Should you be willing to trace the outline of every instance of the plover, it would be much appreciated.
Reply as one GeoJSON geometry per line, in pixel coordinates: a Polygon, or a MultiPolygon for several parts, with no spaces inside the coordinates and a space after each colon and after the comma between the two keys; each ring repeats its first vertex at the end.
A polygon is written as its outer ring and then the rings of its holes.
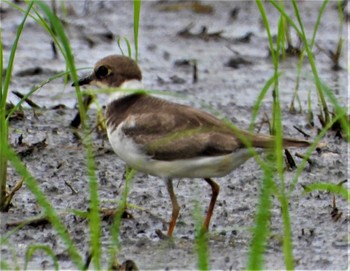
{"type": "MultiPolygon", "coordinates": [[[[143,89],[141,70],[133,60],[125,56],[117,55],[110,55],[98,61],[95,66],[92,74],[78,81],[78,85],[90,84],[106,88],[116,88],[116,91],[110,94],[109,101],[106,109],[107,131],[110,144],[117,155],[129,166],[138,171],[163,178],[172,203],[172,214],[167,234],[172,236],[180,208],[173,187],[173,178],[201,178],[211,186],[212,194],[204,224],[204,230],[208,229],[220,187],[212,178],[225,176],[252,157],[252,153],[243,141],[247,141],[259,153],[274,146],[275,139],[271,136],[251,133],[243,130],[232,129],[227,123],[204,111],[189,106],[171,102],[148,94],[139,90],[143,89]],[[134,92],[119,91],[121,89],[134,89],[134,92]]],[[[310,143],[303,140],[283,138],[283,147],[308,147],[310,143]]]]}

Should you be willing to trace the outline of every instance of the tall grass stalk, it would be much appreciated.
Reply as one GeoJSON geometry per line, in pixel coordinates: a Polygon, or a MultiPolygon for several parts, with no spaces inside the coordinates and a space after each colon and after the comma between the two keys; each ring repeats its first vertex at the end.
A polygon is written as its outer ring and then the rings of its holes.
{"type": "MultiPolygon", "coordinates": [[[[50,22],[53,30],[51,30],[45,19],[41,16],[39,12],[35,9],[34,10],[37,16],[37,21],[50,35],[54,40],[55,44],[59,45],[60,50],[65,60],[66,64],[68,68],[71,73],[72,81],[78,81],[78,77],[77,72],[74,61],[74,57],[72,52],[68,38],[65,33],[64,28],[60,21],[54,14],[50,8],[42,1],[37,1],[36,4],[43,12],[47,18],[50,22]]],[[[81,115],[82,123],[84,123],[86,113],[84,109],[83,102],[82,94],[78,85],[76,85],[76,92],[78,101],[79,111],[81,115]]]]}
{"type": "Polygon", "coordinates": [[[138,45],[139,31],[139,27],[141,8],[142,0],[133,0],[134,8],[134,38],[135,54],[135,58],[136,64],[138,61],[138,45]]]}
{"type": "Polygon", "coordinates": [[[7,114],[6,120],[9,121],[9,119],[21,106],[27,99],[37,91],[47,84],[70,73],[70,71],[64,71],[66,72],[62,72],[58,73],[51,77],[41,82],[37,85],[32,88],[28,93],[24,95],[22,99],[10,110],[7,114]]]}
{"type": "Polygon", "coordinates": [[[32,245],[28,246],[26,253],[26,257],[24,270],[27,270],[28,264],[33,255],[36,251],[40,250],[44,252],[52,259],[54,266],[55,270],[59,270],[59,266],[57,258],[51,247],[41,244],[34,244],[36,245],[32,245]]]}
{"type": "MultiPolygon", "coordinates": [[[[98,185],[96,175],[96,169],[93,152],[91,136],[88,131],[88,127],[86,123],[86,114],[83,102],[82,94],[78,85],[79,84],[75,84],[78,101],[79,111],[84,134],[86,139],[84,144],[86,153],[87,163],[87,170],[89,181],[90,203],[89,210],[90,208],[89,217],[90,239],[90,252],[92,256],[92,261],[96,270],[101,269],[101,244],[100,240],[101,236],[101,232],[100,207],[98,191],[98,185]]],[[[78,77],[74,61],[74,57],[69,42],[62,24],[49,7],[43,2],[37,2],[37,4],[47,17],[61,46],[63,55],[65,59],[67,67],[69,68],[74,83],[78,81],[78,77]]]]}
{"type": "Polygon", "coordinates": [[[5,153],[5,148],[8,144],[8,122],[5,117],[6,115],[6,98],[8,90],[3,87],[3,80],[2,76],[3,72],[3,56],[2,43],[1,28],[0,31],[0,74],[1,80],[0,103],[0,159],[0,211],[5,211],[9,208],[6,205],[6,197],[7,171],[8,159],[5,153]]]}
{"type": "MultiPolygon", "coordinates": [[[[272,178],[272,171],[265,164],[262,168],[264,173],[263,180],[261,187],[258,207],[255,218],[255,226],[253,232],[253,238],[251,242],[249,255],[248,258],[247,269],[252,270],[263,269],[264,259],[265,247],[270,230],[269,223],[270,210],[271,206],[270,199],[272,192],[271,188],[272,178]]],[[[273,106],[275,109],[276,103],[276,93],[278,96],[278,67],[279,51],[276,52],[274,48],[272,36],[269,25],[268,19],[262,1],[255,1],[261,14],[264,25],[267,33],[271,57],[274,65],[274,73],[270,80],[273,87],[273,106]]],[[[267,89],[263,89],[258,97],[262,97],[261,93],[267,92],[267,89]]],[[[272,131],[275,133],[275,124],[274,122],[272,131]]],[[[275,114],[273,109],[273,118],[275,121],[275,114]]]]}
{"type": "MultiPolygon", "coordinates": [[[[109,263],[108,265],[110,269],[117,260],[117,255],[120,249],[120,242],[119,238],[120,228],[122,216],[127,207],[127,202],[129,187],[133,179],[135,174],[135,170],[127,166],[125,170],[125,186],[119,206],[111,227],[110,230],[111,240],[112,244],[109,250],[109,263]]],[[[137,64],[138,60],[138,54],[139,28],[141,8],[142,0],[133,0],[134,12],[133,22],[134,38],[134,46],[135,54],[134,59],[137,64]]],[[[128,55],[131,59],[131,48],[129,40],[127,38],[123,37],[128,49],[128,55]]],[[[124,55],[121,45],[121,38],[118,38],[118,44],[119,48],[124,55]]]]}
{"type": "Polygon", "coordinates": [[[310,48],[312,49],[315,43],[315,41],[317,33],[320,23],[322,16],[327,5],[329,1],[328,0],[324,0],[320,9],[318,15],[313,32],[312,38],[310,44],[310,48]]]}
{"type": "Polygon", "coordinates": [[[203,225],[204,219],[203,217],[201,208],[198,201],[197,201],[195,205],[194,214],[196,230],[196,234],[195,238],[198,263],[198,270],[209,270],[209,256],[208,233],[204,230],[203,225]]]}
{"type": "MultiPolygon", "coordinates": [[[[310,48],[312,49],[315,43],[315,40],[322,16],[326,7],[328,3],[328,0],[324,0],[320,9],[318,15],[313,32],[313,33],[310,44],[310,48]]],[[[343,20],[343,15],[341,7],[341,2],[342,1],[338,0],[338,6],[340,23],[339,36],[339,46],[341,47],[342,40],[343,20]]],[[[301,68],[305,54],[305,53],[304,49],[301,53],[298,64],[297,86],[296,89],[297,89],[299,83],[300,77],[301,68]]],[[[300,102],[298,98],[298,100],[300,106],[300,102]]]]}
{"type": "MultiPolygon", "coordinates": [[[[19,28],[14,45],[11,52],[9,65],[1,94],[1,111],[3,118],[1,123],[1,127],[7,127],[4,110],[6,103],[7,92],[11,74],[13,61],[20,34],[23,28],[24,23],[27,17],[30,16],[49,33],[65,59],[66,64],[73,81],[77,81],[78,79],[74,63],[74,59],[67,36],[61,23],[49,7],[45,3],[40,1],[34,3],[27,1],[28,5],[27,11],[25,11],[18,6],[8,1],[6,2],[26,14],[19,28]],[[39,7],[48,20],[48,22],[43,17],[36,7],[39,7]],[[29,12],[33,7],[34,13],[29,12]]],[[[94,269],[101,269],[101,244],[100,240],[101,230],[101,225],[99,213],[99,205],[98,188],[95,171],[96,171],[91,144],[91,139],[87,133],[86,114],[83,105],[82,95],[78,86],[76,86],[76,91],[80,115],[85,136],[85,142],[87,161],[87,169],[89,178],[90,198],[90,211],[89,215],[90,235],[90,251],[94,265],[94,269]]],[[[24,177],[28,187],[33,192],[37,199],[39,205],[44,209],[45,213],[63,241],[67,244],[68,251],[73,261],[80,270],[83,266],[82,259],[71,240],[68,232],[63,225],[51,204],[47,200],[34,179],[21,163],[14,153],[9,149],[7,144],[1,144],[1,165],[4,165],[3,158],[11,156],[11,161],[14,165],[15,169],[24,177]]],[[[134,27],[135,49],[135,56],[136,62],[138,57],[138,33],[141,5],[141,1],[134,1],[134,27]]],[[[44,83],[37,87],[32,89],[10,113],[14,112],[26,98],[39,89],[44,83]]],[[[1,143],[7,142],[7,129],[2,129],[1,137],[1,143]]],[[[48,82],[68,73],[69,72],[65,72],[47,80],[48,82]]],[[[28,260],[35,249],[28,251],[28,260]]],[[[126,205],[126,193],[122,204],[126,205]]],[[[3,59],[1,58],[1,67],[3,67],[3,59]]],[[[7,168],[7,164],[1,168],[7,168]]],[[[128,184],[125,190],[128,191],[128,184]]],[[[2,47],[0,47],[1,52],[2,57],[2,47]]],[[[1,186],[6,188],[6,184],[1,186]]],[[[131,51],[129,46],[127,50],[131,51]]],[[[6,180],[6,176],[2,179],[6,180]]],[[[115,234],[119,235],[119,231],[115,234]]]]}
{"type": "Polygon", "coordinates": [[[303,189],[305,189],[305,193],[309,193],[313,191],[325,191],[329,192],[334,193],[341,196],[345,199],[350,203],[350,191],[345,188],[344,187],[337,184],[333,184],[324,182],[316,182],[318,183],[313,183],[308,185],[303,189]]]}
{"type": "Polygon", "coordinates": [[[122,194],[122,198],[120,200],[118,205],[118,209],[116,213],[112,224],[110,228],[111,242],[110,248],[109,251],[109,262],[108,267],[110,268],[114,265],[116,261],[117,255],[120,249],[120,243],[119,236],[122,217],[123,214],[127,207],[127,201],[128,195],[130,188],[130,186],[135,174],[134,170],[128,167],[127,167],[125,171],[125,186],[122,194]]]}
{"type": "Polygon", "coordinates": [[[131,46],[129,40],[125,37],[119,37],[117,41],[118,46],[120,51],[121,51],[122,55],[126,55],[125,54],[122,47],[121,42],[123,39],[127,47],[128,53],[127,57],[128,56],[130,58],[132,57],[132,53],[131,46]]]}
{"type": "Polygon", "coordinates": [[[302,112],[302,107],[298,92],[299,92],[300,81],[301,77],[302,66],[304,58],[304,51],[302,51],[299,57],[298,62],[297,70],[296,83],[294,92],[292,100],[290,106],[289,111],[291,112],[295,112],[297,111],[295,108],[295,101],[299,102],[298,103],[299,110],[298,111],[300,113],[302,112]]]}
{"type": "Polygon", "coordinates": [[[344,42],[342,35],[343,36],[344,17],[343,4],[344,1],[338,0],[338,9],[339,25],[340,23],[339,29],[339,33],[338,44],[336,50],[333,54],[332,58],[333,62],[333,69],[337,69],[336,70],[340,68],[339,64],[339,60],[343,46],[343,42],[344,42]]]}
{"type": "MultiPolygon", "coordinates": [[[[303,42],[305,49],[312,71],[317,92],[318,97],[320,101],[320,115],[324,126],[330,119],[328,107],[324,97],[319,76],[313,54],[312,53],[312,44],[309,43],[305,32],[303,23],[300,14],[297,2],[293,0],[292,1],[293,8],[299,25],[298,27],[284,9],[281,4],[280,4],[274,0],[270,0],[270,2],[280,13],[284,17],[285,17],[288,22],[294,29],[303,42]]],[[[316,23],[315,27],[316,31],[320,22],[319,19],[316,23]]],[[[325,0],[325,4],[329,1],[325,0]]],[[[320,10],[322,11],[325,9],[323,8],[320,10]]],[[[316,36],[316,34],[313,35],[316,36]]]]}
{"type": "MultiPolygon", "coordinates": [[[[283,146],[282,142],[283,134],[282,121],[282,117],[280,105],[279,92],[279,87],[277,79],[276,84],[274,91],[274,95],[273,112],[273,125],[275,133],[276,142],[275,149],[275,155],[277,171],[280,182],[278,195],[277,195],[281,205],[281,210],[283,225],[283,247],[284,257],[286,269],[290,270],[294,269],[294,263],[291,226],[289,210],[288,206],[289,202],[289,198],[286,193],[286,186],[284,177],[283,160],[283,146]]],[[[282,16],[279,18],[278,30],[276,48],[277,55],[275,55],[276,59],[273,60],[275,69],[274,73],[277,74],[278,70],[279,55],[283,48],[282,45],[283,38],[286,32],[285,28],[286,26],[286,22],[282,16]]]]}
{"type": "MultiPolygon", "coordinates": [[[[278,22],[278,29],[276,45],[276,49],[274,48],[268,19],[262,1],[256,1],[259,9],[267,32],[272,60],[274,67],[274,75],[278,74],[278,68],[279,56],[283,51],[284,40],[282,35],[286,26],[285,22],[288,22],[296,31],[303,42],[305,47],[305,51],[311,67],[321,108],[320,108],[322,124],[324,127],[321,134],[315,139],[312,145],[307,152],[306,157],[298,168],[291,185],[287,190],[284,180],[283,171],[282,140],[281,112],[279,100],[278,83],[278,76],[274,82],[273,97],[273,131],[276,136],[275,157],[280,184],[274,193],[277,197],[281,205],[281,213],[284,231],[283,238],[283,249],[286,269],[294,269],[291,222],[288,208],[289,198],[296,185],[298,178],[306,164],[306,159],[310,157],[311,153],[316,147],[321,137],[331,128],[328,108],[325,99],[325,95],[330,99],[343,128],[349,128],[349,124],[346,120],[346,114],[344,109],[340,106],[332,93],[327,86],[323,84],[319,77],[313,55],[311,51],[314,44],[317,31],[323,13],[328,1],[324,1],[322,5],[315,25],[311,43],[308,42],[306,36],[303,24],[296,1],[292,0],[293,9],[296,16],[299,27],[293,22],[286,12],[283,3],[271,0],[270,3],[280,12],[281,16],[278,22]]],[[[248,269],[262,269],[262,252],[261,247],[266,241],[261,235],[257,238],[259,232],[255,229],[249,257],[248,269]]],[[[298,65],[300,73],[304,52],[302,52],[298,65]]],[[[258,223],[258,218],[263,215],[258,210],[256,223],[258,223]]],[[[263,89],[261,96],[265,96],[266,89],[263,89]]],[[[349,139],[349,132],[346,132],[347,139],[349,139]]],[[[259,208],[263,201],[259,200],[259,208]]]]}
{"type": "Polygon", "coordinates": [[[264,169],[264,174],[260,190],[259,202],[258,209],[256,213],[255,221],[255,225],[253,229],[253,236],[250,247],[250,252],[248,257],[247,270],[263,270],[264,261],[265,245],[270,231],[269,222],[271,214],[271,198],[273,183],[273,177],[272,172],[273,172],[270,168],[266,167],[264,169]]]}
{"type": "Polygon", "coordinates": [[[81,269],[83,266],[83,262],[81,257],[70,236],[67,229],[60,219],[57,213],[54,208],[41,190],[37,182],[33,176],[29,172],[25,166],[14,152],[14,151],[7,147],[5,150],[7,156],[9,160],[18,173],[25,179],[26,184],[28,188],[34,195],[38,203],[43,209],[45,215],[49,220],[59,236],[65,244],[68,252],[71,258],[75,264],[77,268],[81,269]]]}
{"type": "MultiPolygon", "coordinates": [[[[252,111],[252,115],[249,128],[249,131],[252,132],[254,131],[255,122],[262,104],[264,99],[270,88],[275,82],[276,78],[276,74],[273,74],[266,82],[259,94],[257,100],[253,106],[252,111]]],[[[278,77],[282,74],[278,72],[277,77],[278,77]]]]}
{"type": "MultiPolygon", "coordinates": [[[[10,267],[8,263],[2,260],[0,260],[0,269],[3,270],[10,270],[13,268],[11,267],[10,267]]],[[[20,268],[15,268],[18,269],[20,268]]]]}
{"type": "Polygon", "coordinates": [[[0,65],[1,69],[1,90],[0,113],[0,165],[0,211],[7,211],[10,203],[7,200],[6,192],[7,174],[8,157],[5,151],[8,147],[8,121],[6,118],[6,103],[13,67],[16,52],[19,40],[27,18],[34,4],[32,0],[28,6],[21,23],[18,28],[16,35],[15,40],[12,46],[9,58],[4,81],[2,80],[3,64],[3,54],[2,41],[0,38],[0,55],[1,61],[0,65]]]}
{"type": "Polygon", "coordinates": [[[283,136],[282,125],[282,121],[279,94],[279,64],[280,56],[285,50],[285,37],[287,25],[286,21],[281,15],[278,21],[278,29],[277,33],[276,46],[274,46],[273,40],[267,15],[265,11],[264,5],[261,1],[257,0],[256,3],[259,9],[267,33],[270,49],[271,57],[274,69],[273,79],[273,88],[272,93],[273,97],[272,116],[272,132],[275,136],[275,143],[273,156],[271,158],[270,163],[275,164],[279,181],[279,185],[272,189],[273,185],[273,176],[274,168],[263,167],[264,174],[259,203],[259,207],[256,216],[256,225],[253,234],[253,239],[251,245],[248,264],[248,269],[261,269],[263,266],[263,255],[265,251],[265,245],[267,241],[268,233],[270,229],[267,221],[263,219],[267,217],[271,207],[270,202],[270,198],[272,194],[276,195],[280,202],[281,206],[283,226],[283,248],[285,264],[287,270],[294,269],[294,262],[292,248],[292,237],[290,218],[288,206],[288,197],[286,193],[286,188],[283,171],[283,151],[282,140],[283,136]]]}
{"type": "Polygon", "coordinates": [[[312,109],[311,92],[311,90],[309,90],[308,94],[308,98],[307,103],[308,109],[307,114],[308,124],[310,127],[314,127],[314,117],[312,109]]]}
{"type": "MultiPolygon", "coordinates": [[[[350,142],[350,126],[348,113],[350,108],[348,104],[347,107],[343,108],[339,103],[333,92],[328,85],[321,81],[320,83],[322,90],[325,94],[331,103],[334,109],[335,114],[335,118],[340,118],[336,121],[339,121],[341,126],[342,132],[347,142],[350,142]]],[[[327,123],[328,127],[333,127],[328,124],[327,123]]]]}
{"type": "MultiPolygon", "coordinates": [[[[89,179],[90,197],[90,212],[89,216],[91,251],[95,268],[100,270],[100,256],[101,252],[100,237],[100,226],[99,207],[98,188],[95,173],[95,166],[93,158],[93,154],[90,139],[86,145],[87,161],[87,166],[89,179]]],[[[33,6],[33,2],[27,2],[29,7],[34,9],[35,15],[31,14],[30,16],[36,20],[51,36],[65,58],[66,64],[74,81],[78,81],[78,78],[74,63],[74,59],[69,42],[62,25],[57,17],[52,12],[50,8],[43,2],[38,1],[36,4],[43,12],[49,20],[51,27],[33,6]]],[[[43,195],[40,196],[40,190],[38,186],[32,191],[38,200],[38,204],[49,212],[48,216],[50,221],[61,235],[62,239],[66,241],[70,255],[77,266],[81,269],[82,265],[81,257],[75,249],[70,249],[73,245],[66,230],[60,221],[59,217],[55,213],[50,203],[46,201],[43,195]]],[[[84,132],[88,137],[88,130],[85,121],[85,112],[82,97],[79,87],[77,85],[76,90],[81,119],[84,132]]],[[[26,179],[26,183],[32,180],[32,186],[36,181],[32,178],[26,179]]],[[[15,168],[20,169],[20,165],[14,164],[15,168]]],[[[25,19],[29,14],[29,10],[25,14],[25,19]]],[[[5,102],[4,96],[2,94],[2,102],[5,102]]],[[[8,70],[8,74],[10,74],[12,67],[8,70]]],[[[19,7],[11,4],[20,10],[22,10],[19,7]]],[[[16,161],[17,157],[16,157],[11,161],[16,161]]],[[[23,28],[19,27],[19,31],[23,28]]]]}

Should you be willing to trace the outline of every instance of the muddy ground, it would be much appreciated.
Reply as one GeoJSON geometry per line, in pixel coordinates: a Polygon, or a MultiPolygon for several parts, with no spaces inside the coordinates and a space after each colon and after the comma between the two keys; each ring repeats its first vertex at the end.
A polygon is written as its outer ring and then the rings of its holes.
{"type": "MultiPolygon", "coordinates": [[[[183,97],[180,101],[218,113],[242,128],[248,128],[253,106],[260,91],[274,71],[268,54],[268,42],[256,4],[250,1],[202,2],[203,6],[175,1],[145,1],[142,6],[139,46],[139,63],[142,68],[145,86],[150,89],[171,90],[183,97]],[[193,67],[187,63],[197,60],[198,81],[193,83],[193,67]]],[[[24,119],[10,121],[10,140],[14,149],[22,155],[22,160],[58,212],[69,212],[61,217],[83,256],[88,252],[89,229],[86,221],[74,218],[71,209],[87,210],[89,190],[84,150],[68,125],[76,114],[74,89],[60,79],[49,84],[33,95],[32,99],[41,109],[24,108],[24,119]],[[44,140],[46,144],[27,153],[28,145],[44,140]]],[[[162,181],[158,178],[139,173],[134,179],[128,199],[128,203],[140,207],[128,209],[134,218],[123,220],[120,234],[121,250],[118,256],[119,261],[131,259],[142,269],[197,269],[197,259],[194,237],[196,204],[200,203],[203,213],[210,201],[210,188],[200,180],[180,180],[175,189],[182,208],[174,234],[174,245],[159,239],[155,230],[160,229],[165,233],[171,210],[171,204],[162,181]]],[[[303,193],[303,186],[318,181],[336,183],[348,179],[348,144],[330,131],[323,140],[327,146],[319,153],[315,152],[311,157],[312,163],[304,169],[291,196],[290,206],[296,269],[348,270],[348,230],[349,216],[347,202],[338,196],[336,200],[337,207],[342,214],[336,222],[331,216],[333,195],[325,192],[303,193]]],[[[217,180],[222,187],[211,224],[209,247],[210,269],[243,269],[246,264],[257,205],[262,174],[257,164],[252,159],[227,176],[217,180]]],[[[78,67],[92,67],[98,59],[109,54],[120,53],[116,40],[119,35],[132,40],[133,9],[131,1],[66,1],[68,16],[64,18],[78,67]]],[[[54,58],[49,37],[33,20],[29,18],[19,43],[10,90],[26,93],[35,85],[66,68],[62,57],[54,58]]],[[[283,126],[285,135],[304,138],[293,126],[297,126],[314,139],[321,125],[317,119],[317,97],[308,62],[304,61],[299,91],[302,109],[300,113],[290,113],[288,109],[294,93],[297,71],[297,57],[288,56],[280,65],[284,72],[280,79],[281,103],[283,111],[283,126]],[[306,110],[309,90],[314,113],[315,129],[308,128],[306,110]]],[[[334,71],[327,51],[335,50],[339,33],[339,20],[335,3],[331,2],[327,7],[318,31],[314,53],[321,79],[328,84],[343,106],[348,104],[348,64],[347,21],[344,28],[345,50],[340,59],[340,70],[334,71]]],[[[64,245],[50,225],[38,226],[26,226],[14,232],[1,247],[1,258],[14,268],[22,269],[28,245],[39,243],[50,246],[58,258],[61,269],[75,269],[64,245]]],[[[100,199],[103,207],[116,207],[124,187],[124,165],[113,152],[106,137],[93,131],[100,199]]],[[[5,236],[12,228],[9,223],[33,217],[42,211],[32,194],[25,185],[13,198],[13,206],[8,213],[1,213],[1,235],[5,236]]],[[[284,269],[280,205],[274,198],[271,221],[271,231],[266,248],[265,265],[266,269],[284,269]]],[[[2,2],[1,17],[5,64],[22,14],[2,2]]],[[[321,1],[299,1],[307,33],[310,38],[321,1]]],[[[47,256],[38,252],[29,264],[29,269],[52,269],[53,265],[47,256]]],[[[259,113],[258,122],[271,115],[271,95],[269,92],[259,113]]],[[[104,259],[110,244],[109,222],[104,220],[102,235],[104,259]]],[[[272,32],[276,33],[277,12],[270,6],[266,6],[272,26],[272,32]]],[[[8,183],[10,189],[21,177],[9,166],[8,183]]],[[[96,105],[89,112],[90,124],[94,125],[96,118],[96,105]]],[[[286,171],[285,176],[287,183],[293,179],[295,171],[286,171]]],[[[19,100],[11,93],[8,100],[15,103],[19,100]]],[[[263,124],[261,132],[268,132],[267,124],[263,124]]],[[[106,97],[100,96],[100,105],[104,104],[106,97]]],[[[293,45],[298,43],[292,31],[293,45]]],[[[302,148],[291,152],[303,153],[302,148]]],[[[302,161],[296,157],[297,165],[302,161]]]]}

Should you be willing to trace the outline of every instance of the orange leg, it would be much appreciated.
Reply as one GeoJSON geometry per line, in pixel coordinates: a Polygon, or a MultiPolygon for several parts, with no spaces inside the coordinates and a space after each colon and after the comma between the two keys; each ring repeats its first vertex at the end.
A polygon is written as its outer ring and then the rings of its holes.
{"type": "Polygon", "coordinates": [[[212,190],[212,194],[211,199],[208,210],[206,218],[204,224],[204,229],[207,231],[209,227],[210,222],[214,209],[215,204],[220,190],[220,187],[216,182],[209,178],[205,178],[204,180],[211,186],[212,190]]]}
{"type": "Polygon", "coordinates": [[[177,220],[179,214],[180,208],[178,204],[176,196],[174,192],[172,180],[170,179],[166,179],[165,181],[167,189],[168,192],[172,203],[172,214],[171,219],[170,221],[167,235],[170,237],[171,237],[176,224],[176,220],[177,220]]]}

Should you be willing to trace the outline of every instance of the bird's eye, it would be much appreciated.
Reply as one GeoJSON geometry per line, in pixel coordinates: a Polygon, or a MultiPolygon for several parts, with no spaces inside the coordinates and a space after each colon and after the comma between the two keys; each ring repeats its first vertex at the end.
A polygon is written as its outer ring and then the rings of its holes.
{"type": "Polygon", "coordinates": [[[106,77],[109,73],[109,69],[108,68],[104,66],[100,66],[96,71],[95,73],[97,78],[102,79],[106,77]]]}

